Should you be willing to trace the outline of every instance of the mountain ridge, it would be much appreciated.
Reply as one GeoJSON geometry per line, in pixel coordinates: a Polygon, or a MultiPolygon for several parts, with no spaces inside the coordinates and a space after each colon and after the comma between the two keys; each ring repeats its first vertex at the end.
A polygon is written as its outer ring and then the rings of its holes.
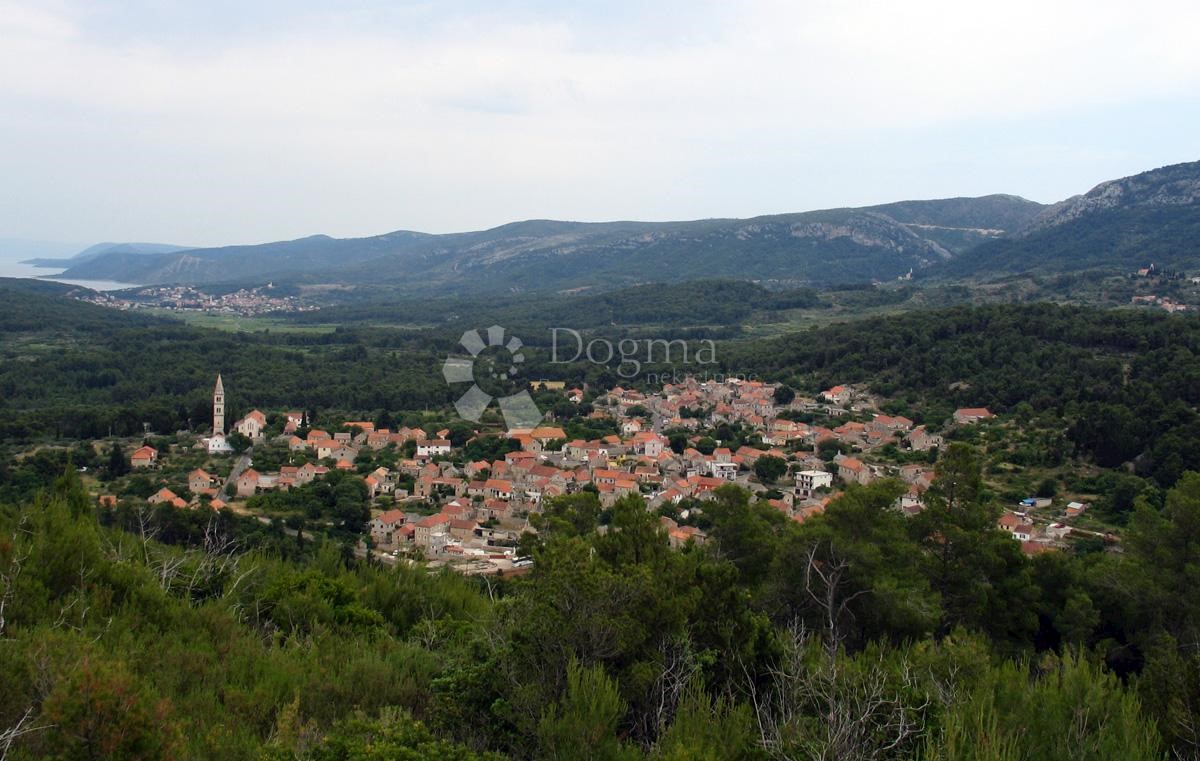
{"type": "Polygon", "coordinates": [[[946,278],[985,277],[1026,272],[1067,272],[1094,269],[1116,273],[1132,271],[1153,263],[1161,267],[1192,270],[1200,266],[1200,161],[1170,165],[1098,184],[1089,191],[1047,207],[1030,222],[1010,236],[978,246],[962,256],[931,269],[927,275],[946,278]]]}
{"type": "Polygon", "coordinates": [[[89,246],[70,257],[60,258],[33,258],[22,261],[22,263],[44,268],[59,267],[67,268],[111,254],[141,255],[168,254],[186,250],[190,247],[169,244],[134,242],[117,243],[111,242],[103,242],[89,246]]]}
{"type": "Polygon", "coordinates": [[[496,286],[520,291],[536,280],[539,288],[561,288],[662,279],[675,281],[709,277],[740,277],[806,284],[896,277],[946,259],[1035,217],[1043,205],[1014,196],[997,196],[909,201],[872,207],[831,209],[738,219],[722,218],[669,222],[524,220],[484,230],[439,235],[400,230],[377,236],[339,239],[321,235],[264,244],[186,250],[163,254],[107,253],[67,269],[66,276],[79,279],[111,279],[129,282],[200,284],[252,279],[296,280],[302,282],[392,283],[409,290],[434,287],[481,291],[496,286]]]}

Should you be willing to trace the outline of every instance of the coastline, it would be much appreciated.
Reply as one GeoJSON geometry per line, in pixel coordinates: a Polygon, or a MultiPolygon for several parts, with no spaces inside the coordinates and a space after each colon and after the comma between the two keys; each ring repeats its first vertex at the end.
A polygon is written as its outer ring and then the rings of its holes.
{"type": "Polygon", "coordinates": [[[16,260],[0,259],[0,277],[43,280],[62,283],[87,288],[98,291],[114,291],[132,288],[141,287],[141,284],[102,280],[91,280],[71,279],[59,277],[63,272],[63,268],[47,267],[40,267],[16,260]]]}

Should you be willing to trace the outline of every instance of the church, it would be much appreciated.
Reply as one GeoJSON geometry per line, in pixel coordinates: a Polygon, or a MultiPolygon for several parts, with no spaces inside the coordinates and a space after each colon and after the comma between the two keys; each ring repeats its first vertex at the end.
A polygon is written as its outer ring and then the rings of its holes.
{"type": "Polygon", "coordinates": [[[218,374],[213,394],[213,428],[212,435],[208,438],[202,440],[210,455],[225,455],[233,453],[233,449],[225,438],[225,394],[221,375],[218,374]]]}

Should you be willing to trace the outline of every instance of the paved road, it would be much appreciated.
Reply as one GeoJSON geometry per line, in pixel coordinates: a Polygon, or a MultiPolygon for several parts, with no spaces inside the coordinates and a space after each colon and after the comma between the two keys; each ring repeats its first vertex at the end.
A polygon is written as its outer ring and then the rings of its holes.
{"type": "Polygon", "coordinates": [[[229,476],[222,485],[221,493],[225,494],[225,488],[231,483],[236,484],[237,479],[251,464],[253,447],[250,447],[240,456],[234,464],[229,476]]]}

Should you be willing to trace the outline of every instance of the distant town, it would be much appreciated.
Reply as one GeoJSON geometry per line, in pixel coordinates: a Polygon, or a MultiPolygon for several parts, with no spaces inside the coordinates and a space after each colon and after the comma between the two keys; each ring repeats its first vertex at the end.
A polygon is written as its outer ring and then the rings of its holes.
{"type": "Polygon", "coordinates": [[[213,295],[190,286],[151,286],[114,292],[78,291],[72,294],[81,301],[127,311],[142,309],[156,309],[249,317],[277,313],[291,313],[317,311],[319,307],[294,296],[275,295],[273,284],[240,289],[232,293],[213,295]]]}
{"type": "MultiPolygon", "coordinates": [[[[198,287],[185,285],[159,285],[107,292],[82,289],[71,292],[69,296],[85,302],[126,311],[145,309],[175,312],[250,317],[319,311],[321,306],[310,299],[276,293],[276,287],[270,283],[262,286],[240,288],[235,292],[220,294],[208,293],[198,287]]],[[[1200,303],[1200,293],[1195,288],[1200,285],[1200,275],[1187,275],[1182,272],[1166,270],[1151,263],[1130,273],[1124,278],[1128,304],[1135,307],[1153,307],[1172,313],[1195,311],[1200,303]]],[[[913,278],[911,271],[898,279],[907,282],[913,278]]]]}

